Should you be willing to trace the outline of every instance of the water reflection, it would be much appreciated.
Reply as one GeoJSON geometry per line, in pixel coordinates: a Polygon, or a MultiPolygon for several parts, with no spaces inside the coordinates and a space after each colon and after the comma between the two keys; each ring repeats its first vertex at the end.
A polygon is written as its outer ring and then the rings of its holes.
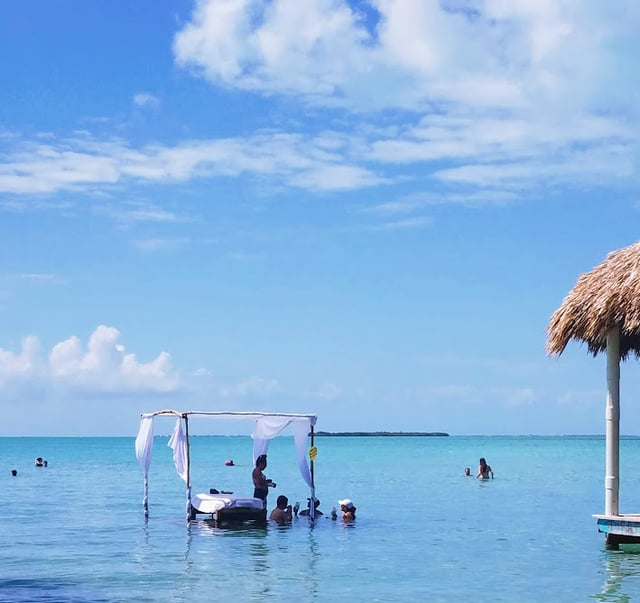
{"type": "Polygon", "coordinates": [[[148,520],[148,518],[145,518],[140,537],[135,544],[135,547],[133,552],[134,558],[139,565],[147,571],[151,566],[152,552],[152,547],[150,543],[150,530],[148,520]]]}
{"type": "Polygon", "coordinates": [[[308,537],[307,539],[309,555],[309,567],[307,585],[309,589],[309,596],[310,600],[315,601],[318,596],[318,589],[319,583],[316,570],[320,556],[317,540],[314,533],[317,526],[316,522],[310,522],[308,532],[308,537]]]}
{"type": "MultiPolygon", "coordinates": [[[[260,532],[251,539],[249,547],[251,562],[252,560],[254,572],[259,576],[263,574],[267,577],[270,573],[269,556],[269,552],[266,540],[267,534],[267,528],[262,526],[260,532]]],[[[258,588],[258,593],[262,592],[260,588],[258,588]]]]}
{"type": "Polygon", "coordinates": [[[190,557],[191,547],[192,549],[193,534],[190,524],[186,531],[186,542],[184,558],[184,569],[186,573],[189,573],[193,566],[193,561],[190,557]]]}
{"type": "Polygon", "coordinates": [[[212,536],[237,537],[255,534],[260,534],[265,535],[267,528],[264,523],[254,522],[226,522],[220,525],[217,521],[208,519],[202,519],[191,521],[188,527],[189,532],[196,531],[206,536],[212,536]]]}
{"type": "Polygon", "coordinates": [[[218,588],[223,588],[246,601],[261,601],[265,599],[318,601],[322,599],[324,575],[322,569],[324,563],[321,553],[323,539],[327,539],[327,530],[336,524],[330,521],[324,522],[299,521],[292,524],[279,524],[269,521],[267,525],[244,524],[219,526],[207,520],[198,520],[191,523],[186,533],[182,570],[178,575],[184,592],[192,592],[196,585],[213,579],[218,588]]]}
{"type": "Polygon", "coordinates": [[[639,592],[632,587],[637,585],[640,574],[640,549],[634,547],[633,549],[629,548],[623,551],[608,551],[603,553],[605,580],[601,592],[594,594],[592,598],[598,601],[610,603],[626,603],[633,600],[638,600],[639,592]]]}

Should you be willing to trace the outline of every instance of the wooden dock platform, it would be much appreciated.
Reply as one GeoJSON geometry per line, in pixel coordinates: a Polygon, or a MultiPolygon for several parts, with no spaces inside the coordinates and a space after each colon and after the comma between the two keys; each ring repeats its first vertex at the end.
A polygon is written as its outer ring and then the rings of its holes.
{"type": "Polygon", "coordinates": [[[616,515],[594,514],[593,516],[597,521],[598,531],[605,534],[605,544],[608,549],[614,550],[618,549],[620,544],[640,544],[640,514],[624,514],[616,515]]]}

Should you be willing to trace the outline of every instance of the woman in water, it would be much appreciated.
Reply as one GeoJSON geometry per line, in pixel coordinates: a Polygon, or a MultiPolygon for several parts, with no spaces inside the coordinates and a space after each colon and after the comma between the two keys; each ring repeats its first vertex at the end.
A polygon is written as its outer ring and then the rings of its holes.
{"type": "Polygon", "coordinates": [[[493,472],[491,466],[487,464],[485,458],[481,457],[479,463],[478,473],[476,477],[480,479],[489,479],[490,476],[493,480],[493,472]]]}
{"type": "Polygon", "coordinates": [[[343,520],[347,521],[354,520],[356,515],[356,508],[353,503],[351,499],[345,499],[337,501],[343,513],[343,520]]]}

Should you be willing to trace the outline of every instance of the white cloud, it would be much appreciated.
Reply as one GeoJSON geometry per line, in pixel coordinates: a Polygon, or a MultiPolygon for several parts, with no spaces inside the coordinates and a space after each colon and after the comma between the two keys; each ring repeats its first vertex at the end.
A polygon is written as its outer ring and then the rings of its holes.
{"type": "Polygon", "coordinates": [[[561,2],[526,0],[467,0],[440,2],[433,0],[373,0],[364,3],[378,20],[369,25],[347,0],[274,0],[268,3],[257,0],[199,0],[189,23],[175,36],[174,49],[177,64],[192,68],[216,83],[272,93],[305,95],[313,102],[357,106],[367,98],[381,106],[423,107],[427,104],[457,103],[485,107],[535,107],[538,100],[564,106],[598,106],[602,94],[624,100],[624,90],[602,90],[599,84],[603,78],[623,83],[618,54],[626,54],[629,67],[639,43],[635,31],[639,9],[631,0],[621,1],[615,7],[572,0],[561,2]],[[580,99],[566,97],[567,90],[581,90],[580,99]],[[357,91],[367,89],[366,97],[357,91]]]}
{"type": "Polygon", "coordinates": [[[220,386],[219,390],[221,397],[234,398],[239,398],[259,396],[268,396],[282,391],[280,385],[276,379],[267,379],[255,376],[246,379],[238,383],[220,386]]]}
{"type": "Polygon", "coordinates": [[[514,201],[519,198],[516,192],[485,188],[462,193],[450,192],[434,193],[428,192],[406,195],[395,200],[370,206],[364,209],[363,213],[378,215],[382,217],[388,217],[401,215],[414,212],[432,206],[447,203],[471,206],[486,205],[503,205],[514,201]]]}
{"type": "Polygon", "coordinates": [[[30,335],[22,340],[20,351],[16,353],[0,348],[0,386],[3,386],[10,381],[24,381],[34,376],[39,376],[42,369],[39,355],[40,349],[38,339],[30,335]]]}
{"type": "Polygon", "coordinates": [[[340,386],[334,383],[325,383],[317,388],[306,393],[305,395],[311,398],[326,401],[333,401],[338,399],[344,395],[344,389],[340,386]]]}
{"type": "Polygon", "coordinates": [[[46,284],[59,283],[60,279],[53,274],[49,273],[27,272],[21,273],[0,273],[0,282],[21,282],[41,284],[46,284]]]}
{"type": "Polygon", "coordinates": [[[375,225],[369,226],[370,229],[375,230],[393,231],[398,230],[404,230],[424,228],[424,227],[429,226],[433,223],[433,219],[427,216],[414,216],[403,219],[395,220],[389,220],[375,225]]]}
{"type": "Polygon", "coordinates": [[[220,2],[198,2],[192,21],[175,37],[174,50],[178,64],[194,69],[214,81],[233,85],[246,89],[302,93],[328,98],[344,83],[350,73],[357,72],[361,45],[367,38],[366,32],[358,26],[356,17],[345,3],[338,0],[281,0],[267,4],[258,0],[224,0],[220,2]]]}
{"type": "Polygon", "coordinates": [[[69,150],[65,144],[56,147],[49,144],[35,143],[28,143],[19,148],[0,164],[0,192],[15,193],[48,193],[94,183],[116,183],[121,175],[117,161],[111,156],[69,150]]]}
{"type": "Polygon", "coordinates": [[[134,354],[126,352],[125,347],[118,342],[120,334],[117,329],[101,325],[91,334],[86,351],[79,338],[74,336],[60,342],[53,347],[47,358],[42,356],[38,339],[32,336],[24,339],[19,353],[0,348],[0,386],[9,387],[24,382],[44,384],[73,391],[122,393],[131,392],[175,392],[179,385],[179,378],[172,366],[169,355],[163,351],[153,360],[146,363],[139,362],[134,354]]]}
{"type": "Polygon", "coordinates": [[[158,237],[154,238],[139,239],[134,242],[134,246],[141,251],[151,253],[165,250],[169,250],[184,246],[190,242],[185,238],[161,238],[158,237]]]}
{"type": "MultiPolygon", "coordinates": [[[[366,170],[360,179],[353,158],[359,156],[383,166],[425,165],[425,178],[433,177],[447,185],[440,199],[454,202],[464,194],[454,188],[494,187],[494,191],[529,191],[543,181],[545,186],[590,185],[633,180],[637,171],[640,92],[633,58],[640,53],[640,7],[630,0],[623,0],[614,6],[571,0],[556,2],[549,0],[372,0],[363,3],[374,18],[364,19],[358,5],[342,0],[317,0],[301,3],[294,0],[200,0],[190,22],[175,36],[174,50],[177,63],[220,85],[262,93],[293,96],[315,106],[339,106],[357,115],[362,129],[352,137],[352,155],[343,147],[342,152],[351,165],[346,170],[348,188],[389,180],[366,170]],[[394,123],[388,135],[365,130],[373,111],[401,108],[404,112],[383,114],[387,123],[394,123]],[[454,164],[444,168],[434,164],[444,161],[454,164]]],[[[294,176],[294,184],[331,182],[318,171],[294,176]]],[[[334,190],[340,189],[338,176],[334,190]]]]}
{"type": "Polygon", "coordinates": [[[197,369],[196,369],[192,372],[193,376],[198,378],[211,377],[212,375],[211,371],[208,369],[202,367],[197,369]]]}
{"type": "Polygon", "coordinates": [[[149,93],[141,92],[134,95],[133,100],[134,105],[140,108],[148,107],[153,108],[157,108],[159,105],[159,99],[155,96],[149,93]]]}
{"type": "MultiPolygon", "coordinates": [[[[384,187],[370,211],[392,217],[376,229],[414,228],[428,224],[423,207],[440,203],[503,204],[564,187],[637,185],[640,92],[633,58],[640,52],[639,24],[640,8],[629,0],[622,0],[614,7],[574,0],[376,0],[352,5],[343,0],[199,0],[190,21],[177,34],[173,44],[177,63],[217,84],[270,96],[283,95],[313,105],[326,127],[309,132],[307,123],[243,136],[136,145],[122,138],[102,138],[83,131],[61,138],[47,131],[27,140],[13,132],[0,137],[0,204],[6,210],[36,209],[43,199],[64,192],[108,192],[132,184],[175,184],[197,179],[249,177],[261,183],[261,190],[301,189],[316,194],[351,191],[400,182],[418,191],[398,199],[384,200],[384,187]],[[28,205],[16,199],[31,194],[28,205]]],[[[148,204],[121,204],[105,211],[125,226],[144,222],[171,223],[189,219],[172,210],[148,204]]],[[[143,108],[158,103],[155,96],[140,90],[132,101],[143,108]]],[[[170,243],[168,239],[151,238],[138,242],[140,248],[155,249],[170,243]]]]}
{"type": "Polygon", "coordinates": [[[107,215],[124,227],[142,223],[180,223],[193,222],[192,218],[185,216],[161,207],[154,203],[146,202],[124,202],[116,206],[106,205],[96,208],[96,213],[107,215]]]}
{"type": "Polygon", "coordinates": [[[350,158],[346,149],[328,149],[325,138],[275,132],[258,134],[248,138],[213,139],[202,141],[187,141],[175,146],[150,145],[137,150],[121,140],[98,140],[86,135],[48,142],[22,141],[14,145],[0,162],[0,193],[28,194],[51,193],[66,190],[78,190],[113,185],[126,181],[151,182],[183,181],[193,178],[222,177],[234,177],[246,174],[256,177],[270,177],[285,186],[311,190],[344,190],[357,189],[384,182],[383,178],[360,164],[361,160],[350,158]]]}

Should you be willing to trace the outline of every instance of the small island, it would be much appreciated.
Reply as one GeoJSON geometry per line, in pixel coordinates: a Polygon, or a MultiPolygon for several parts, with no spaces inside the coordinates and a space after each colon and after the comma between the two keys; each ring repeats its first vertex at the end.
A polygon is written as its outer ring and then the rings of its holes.
{"type": "Polygon", "coordinates": [[[337,432],[317,431],[314,436],[326,436],[349,437],[422,437],[426,436],[433,437],[448,437],[450,434],[443,432],[408,432],[386,431],[378,431],[370,432],[366,431],[348,432],[337,432]]]}

